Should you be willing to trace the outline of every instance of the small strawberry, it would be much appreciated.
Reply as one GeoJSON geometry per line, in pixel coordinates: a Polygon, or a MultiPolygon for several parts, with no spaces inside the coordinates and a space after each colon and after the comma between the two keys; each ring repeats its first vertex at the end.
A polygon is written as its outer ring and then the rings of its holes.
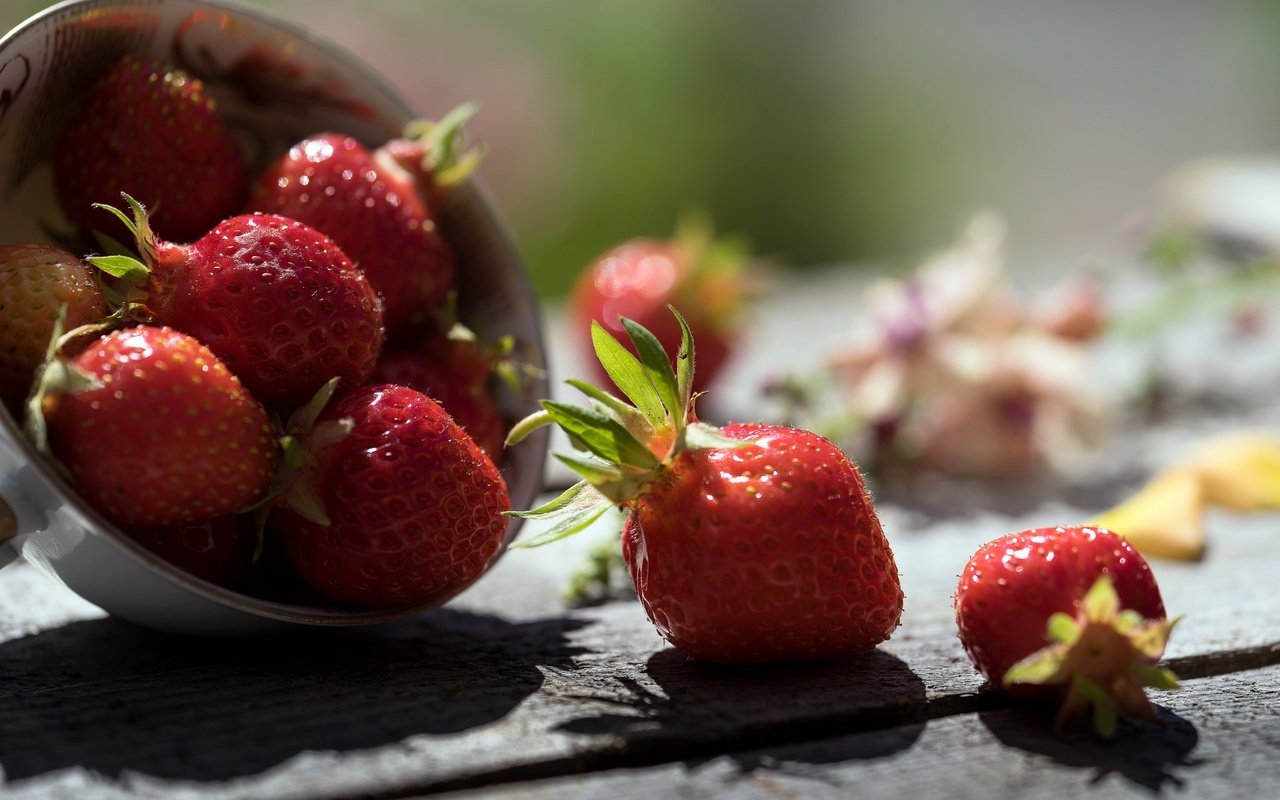
{"type": "MultiPolygon", "coordinates": [[[[442,306],[454,285],[455,259],[433,216],[431,197],[448,181],[460,181],[475,163],[462,172],[448,169],[458,163],[451,149],[433,149],[423,141],[396,140],[372,152],[352,137],[334,133],[323,133],[300,141],[261,174],[252,190],[248,205],[251,210],[278,214],[299,220],[328,235],[348,254],[383,298],[385,322],[390,338],[399,338],[435,308],[442,306]]],[[[461,125],[470,112],[466,111],[435,128],[433,141],[455,141],[461,125]]]]}
{"type": "Polygon", "coordinates": [[[372,373],[384,339],[379,299],[362,274],[331,240],[303,223],[275,215],[251,214],[226,219],[191,245],[178,245],[155,238],[142,205],[125,195],[133,213],[132,220],[117,209],[104,205],[134,231],[145,264],[124,256],[91,257],[88,261],[112,274],[143,284],[146,294],[141,313],[144,318],[191,334],[209,347],[261,402],[273,409],[290,411],[309,400],[330,378],[339,377],[347,387],[361,384],[372,373]]]}
{"type": "Polygon", "coordinates": [[[0,247],[0,401],[16,416],[31,388],[37,368],[43,363],[60,307],[66,306],[64,325],[74,327],[98,321],[108,314],[102,293],[90,272],[78,257],[60,248],[42,244],[15,244],[0,247]]]}
{"type": "Polygon", "coordinates": [[[1167,620],[1159,589],[1146,560],[1121,537],[1106,529],[1089,527],[1059,527],[1030,530],[1001,537],[981,547],[965,566],[954,600],[960,640],[975,666],[994,685],[1018,696],[1056,695],[1064,698],[1057,720],[1060,727],[1092,706],[1096,728],[1104,737],[1114,735],[1117,711],[1150,721],[1156,718],[1143,687],[1176,688],[1176,678],[1167,670],[1156,667],[1175,621],[1167,620]]]}
{"type": "Polygon", "coordinates": [[[298,480],[284,492],[268,523],[272,535],[279,536],[299,573],[318,591],[339,601],[370,607],[418,605],[446,600],[475,581],[497,554],[508,525],[502,513],[510,509],[506,486],[496,467],[440,406],[422,394],[406,387],[381,384],[351,390],[320,413],[326,395],[295,413],[289,428],[298,433],[297,446],[285,446],[292,465],[299,470],[298,480]]]}
{"type": "Polygon", "coordinates": [[[576,447],[596,458],[558,457],[585,479],[546,506],[516,515],[556,522],[526,546],[540,545],[583,529],[615,504],[626,512],[622,553],[648,617],[667,640],[691,656],[711,661],[742,662],[815,659],[868,649],[887,639],[899,622],[903,597],[892,552],[858,470],[832,443],[809,431],[761,424],[734,424],[718,430],[696,420],[693,413],[693,340],[682,317],[676,316],[683,335],[675,371],[655,335],[627,318],[622,321],[640,357],[636,358],[597,323],[591,331],[602,366],[636,405],[632,406],[584,382],[569,381],[592,399],[590,410],[544,400],[542,411],[517,424],[507,442],[514,443],[542,424],[558,423],[576,447]]]}
{"type": "Polygon", "coordinates": [[[111,66],[59,137],[54,150],[54,179],[59,203],[69,218],[86,230],[101,229],[108,220],[92,208],[94,203],[110,201],[125,190],[154,208],[153,225],[161,236],[177,241],[192,241],[241,207],[249,183],[242,153],[230,132],[216,116],[214,101],[207,95],[203,83],[181,71],[142,57],[128,56],[111,66]]]}
{"type": "Polygon", "coordinates": [[[211,519],[160,526],[132,526],[124,530],[126,534],[160,557],[194,576],[221,586],[236,586],[247,578],[253,565],[258,543],[258,535],[250,515],[228,515],[211,519]]]}
{"type": "Polygon", "coordinates": [[[677,348],[682,331],[666,309],[670,303],[682,308],[699,347],[699,390],[711,385],[732,351],[737,318],[747,293],[743,273],[747,256],[745,246],[732,238],[714,242],[708,225],[701,221],[685,221],[671,240],[636,239],[620,244],[597,258],[577,281],[570,297],[570,314],[581,331],[587,331],[592,320],[601,324],[616,337],[625,332],[620,318],[628,318],[649,329],[669,352],[677,348]]]}
{"type": "Polygon", "coordinates": [[[497,465],[501,460],[507,425],[491,394],[489,381],[510,343],[498,343],[497,350],[479,344],[471,333],[456,325],[449,334],[433,334],[411,347],[385,350],[371,378],[373,382],[397,384],[411,388],[428,396],[444,408],[454,420],[497,465]]]}
{"type": "MultiPolygon", "coordinates": [[[[205,520],[235,512],[257,501],[267,490],[275,463],[276,443],[266,412],[210,350],[191,337],[168,328],[141,326],[111,332],[69,362],[57,358],[45,367],[40,394],[35,401],[47,426],[48,447],[69,471],[81,495],[100,512],[121,525],[157,526],[205,520]]],[[[38,422],[34,427],[39,445],[41,436],[38,422]]]]}

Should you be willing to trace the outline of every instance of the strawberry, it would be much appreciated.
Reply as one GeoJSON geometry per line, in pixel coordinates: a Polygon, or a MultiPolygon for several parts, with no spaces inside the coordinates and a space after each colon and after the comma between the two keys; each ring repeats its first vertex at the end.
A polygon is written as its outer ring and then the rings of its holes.
{"type": "Polygon", "coordinates": [[[981,547],[965,566],[954,600],[960,641],[976,667],[994,685],[1018,696],[1058,696],[1064,698],[1057,721],[1061,727],[1092,705],[1096,728],[1104,737],[1114,735],[1117,711],[1150,721],[1156,717],[1142,687],[1173,688],[1178,684],[1170,671],[1156,667],[1175,621],[1167,620],[1158,586],[1147,562],[1125,539],[1106,529],[1091,527],[1059,527],[1030,530],[1001,537],[981,547]]]}
{"type": "Polygon", "coordinates": [[[97,321],[108,315],[103,296],[90,271],[78,257],[60,248],[42,244],[15,244],[0,247],[0,401],[16,415],[31,388],[36,370],[44,360],[60,307],[66,306],[64,324],[71,328],[97,321]]]}
{"type": "Polygon", "coordinates": [[[569,381],[592,399],[590,410],[544,400],[542,411],[516,424],[507,442],[514,443],[542,424],[557,423],[576,446],[596,458],[558,457],[585,479],[543,507],[516,515],[555,522],[526,546],[540,545],[583,529],[614,504],[624,509],[623,557],[649,619],[669,642],[695,658],[724,663],[815,659],[868,649],[887,639],[899,622],[903,597],[894,558],[858,469],[829,441],[809,431],[762,424],[732,424],[720,430],[697,421],[693,412],[693,339],[682,317],[675,315],[683,336],[675,371],[654,334],[627,318],[621,321],[640,357],[633,356],[597,322],[591,332],[602,366],[636,405],[632,406],[582,381],[569,381]]]}
{"type": "Polygon", "coordinates": [[[624,316],[649,329],[668,352],[680,344],[681,330],[666,309],[672,303],[686,310],[686,319],[699,346],[699,391],[713,382],[732,351],[736,319],[746,294],[742,274],[746,257],[744,245],[734,240],[713,241],[707,224],[700,222],[686,222],[671,240],[637,239],[622,243],[598,257],[578,279],[570,296],[570,315],[584,333],[593,320],[617,337],[626,332],[620,320],[624,316]]]}
{"type": "Polygon", "coordinates": [[[440,406],[422,394],[406,387],[382,384],[361,387],[344,394],[321,413],[314,409],[326,400],[322,391],[316,402],[299,411],[289,423],[299,445],[285,449],[299,473],[296,482],[285,491],[268,521],[270,533],[280,538],[298,572],[320,593],[340,601],[373,608],[439,603],[476,581],[497,554],[508,526],[502,513],[510,509],[506,486],[496,467],[440,406]]]}
{"type": "Polygon", "coordinates": [[[160,557],[194,576],[221,586],[235,586],[247,578],[253,565],[259,537],[249,515],[228,515],[211,519],[160,526],[133,526],[126,529],[126,534],[160,557]]]}
{"type": "Polygon", "coordinates": [[[495,367],[495,353],[477,343],[473,336],[433,334],[410,348],[387,350],[380,359],[371,381],[403,385],[427,395],[444,408],[455,421],[495,463],[500,463],[507,425],[490,394],[489,379],[495,367]]]}
{"type": "MultiPolygon", "coordinates": [[[[423,141],[396,140],[373,152],[352,137],[334,133],[321,133],[298,142],[262,173],[253,187],[248,205],[250,210],[280,214],[304,222],[331,237],[349,255],[384,299],[385,324],[390,338],[401,337],[432,310],[442,305],[454,284],[454,257],[433,216],[431,199],[440,189],[441,173],[456,182],[466,174],[446,170],[457,158],[443,150],[432,156],[432,148],[423,141]]],[[[449,131],[442,130],[445,124],[431,128],[435,142],[447,135],[452,143],[469,111],[448,118],[449,131]]]]}
{"type": "Polygon", "coordinates": [[[144,318],[191,334],[209,347],[259,400],[271,408],[289,411],[306,402],[331,378],[339,377],[347,387],[361,384],[373,371],[384,337],[379,299],[362,274],[331,240],[303,223],[275,215],[251,214],[226,219],[191,245],[178,245],[155,238],[142,205],[126,195],[133,217],[105,205],[133,230],[145,264],[124,256],[91,257],[88,261],[113,274],[144,284],[146,295],[139,312],[144,318]]]}
{"type": "Polygon", "coordinates": [[[242,153],[230,132],[217,117],[214,101],[209,97],[202,82],[181,71],[149,59],[129,55],[110,67],[59,137],[54,150],[54,179],[58,201],[70,220],[85,229],[100,229],[107,220],[92,208],[94,203],[110,201],[125,190],[155,209],[152,223],[161,236],[178,241],[191,241],[240,208],[246,194],[248,177],[242,153]]]}
{"type": "MultiPolygon", "coordinates": [[[[96,509],[120,525],[157,526],[204,520],[233,513],[255,502],[266,492],[274,468],[277,445],[265,410],[208,348],[186,334],[167,328],[140,326],[111,332],[70,361],[55,360],[45,367],[38,403],[47,429],[47,446],[71,474],[81,495],[96,509]]],[[[45,446],[38,421],[34,426],[38,445],[45,446]]]]}

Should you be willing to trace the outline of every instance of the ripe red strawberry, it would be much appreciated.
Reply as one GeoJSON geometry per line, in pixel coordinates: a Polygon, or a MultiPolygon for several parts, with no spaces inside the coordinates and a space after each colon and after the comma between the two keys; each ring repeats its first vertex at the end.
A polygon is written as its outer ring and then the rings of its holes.
{"type": "Polygon", "coordinates": [[[210,350],[189,336],[168,328],[141,326],[108,333],[68,363],[56,361],[45,369],[43,410],[52,452],[70,472],[81,495],[100,512],[121,525],[164,525],[209,519],[235,512],[257,501],[267,490],[275,463],[276,443],[266,412],[210,350]]]}
{"type": "Polygon", "coordinates": [[[128,196],[134,219],[106,206],[134,229],[146,265],[125,257],[93,257],[89,261],[112,273],[145,282],[145,311],[153,321],[190,333],[209,347],[261,402],[274,409],[290,411],[308,401],[330,378],[339,377],[345,386],[357,386],[372,374],[384,337],[379,299],[362,274],[332,241],[303,223],[275,215],[251,214],[226,219],[191,245],[179,245],[157,239],[150,231],[145,211],[128,196]]]}
{"type": "Polygon", "coordinates": [[[43,363],[59,310],[65,303],[66,309],[64,325],[68,329],[100,320],[107,315],[106,303],[89,270],[78,257],[60,248],[42,244],[15,244],[0,247],[0,401],[16,416],[31,388],[36,369],[43,363]]]}
{"type": "Polygon", "coordinates": [[[306,452],[298,481],[282,496],[282,508],[272,512],[269,523],[272,534],[280,537],[299,573],[319,592],[337,600],[368,607],[390,607],[440,602],[467,587],[481,575],[498,552],[508,524],[502,513],[510,509],[506,486],[497,468],[435,402],[410,388],[385,384],[365,386],[348,392],[317,416],[315,425],[297,418],[316,413],[304,408],[290,425],[311,432],[299,438],[306,452]]]}
{"type": "Polygon", "coordinates": [[[713,241],[707,226],[686,224],[672,240],[635,239],[621,244],[598,257],[577,280],[570,299],[570,312],[579,330],[587,331],[592,320],[601,324],[612,334],[619,337],[625,332],[620,319],[626,317],[649,329],[669,352],[680,344],[681,330],[666,308],[670,303],[682,308],[699,347],[698,390],[704,389],[714,381],[732,351],[736,330],[736,320],[745,296],[743,269],[746,256],[744,245],[733,240],[713,241]]]}
{"type": "MultiPolygon", "coordinates": [[[[335,133],[323,133],[300,141],[262,173],[252,189],[248,209],[278,214],[302,221],[331,237],[348,254],[383,298],[385,322],[390,338],[400,337],[444,302],[454,285],[455,259],[434,218],[430,199],[447,164],[431,162],[428,168],[405,169],[396,156],[420,165],[430,149],[423,143],[399,139],[373,152],[352,137],[335,133]]],[[[460,126],[465,115],[452,124],[460,126]]],[[[455,181],[463,176],[450,173],[455,181]]],[[[438,139],[443,133],[433,128],[438,139]]],[[[456,137],[456,126],[449,135],[456,137]]]]}
{"type": "Polygon", "coordinates": [[[543,544],[582,529],[615,503],[627,512],[622,553],[643,606],[660,633],[688,655],[711,661],[742,662],[814,659],[868,649],[887,639],[899,622],[903,597],[893,556],[858,470],[832,443],[809,431],[759,424],[734,424],[720,430],[695,421],[692,408],[693,341],[686,326],[675,371],[655,337],[637,323],[622,321],[641,357],[638,361],[596,323],[591,330],[601,362],[636,405],[632,407],[584,382],[571,382],[592,399],[591,410],[545,401],[541,412],[517,424],[508,442],[517,441],[539,425],[554,422],[568,432],[571,441],[600,460],[559,457],[585,479],[548,505],[519,515],[557,522],[526,546],[543,544]]]}
{"type": "Polygon", "coordinates": [[[259,537],[249,515],[229,515],[210,519],[163,526],[131,526],[124,531],[153,553],[194,576],[221,586],[235,586],[247,578],[253,565],[259,537]]]}
{"type": "Polygon", "coordinates": [[[372,378],[373,382],[397,384],[411,388],[428,396],[444,408],[454,420],[495,463],[500,463],[507,426],[491,395],[489,385],[494,366],[494,356],[472,338],[459,338],[436,333],[412,347],[385,351],[379,361],[372,378]]]}
{"type": "Polygon", "coordinates": [[[1097,728],[1105,737],[1114,734],[1116,710],[1145,719],[1156,718],[1142,687],[1175,688],[1176,679],[1171,672],[1155,667],[1175,621],[1167,620],[1159,589],[1146,560],[1121,537],[1106,529],[1085,527],[1031,529],[999,538],[981,547],[965,566],[954,600],[960,640],[977,668],[993,685],[1019,696],[1058,695],[1065,697],[1058,718],[1060,726],[1092,705],[1097,728]]]}
{"type": "Polygon", "coordinates": [[[247,190],[247,173],[242,154],[230,132],[217,117],[214,101],[207,95],[203,83],[181,71],[142,57],[127,56],[110,67],[60,136],[54,151],[54,177],[58,201],[69,218],[84,229],[105,229],[110,220],[94,210],[93,203],[110,202],[124,190],[155,209],[152,223],[160,235],[176,241],[191,241],[240,208],[247,190]]]}

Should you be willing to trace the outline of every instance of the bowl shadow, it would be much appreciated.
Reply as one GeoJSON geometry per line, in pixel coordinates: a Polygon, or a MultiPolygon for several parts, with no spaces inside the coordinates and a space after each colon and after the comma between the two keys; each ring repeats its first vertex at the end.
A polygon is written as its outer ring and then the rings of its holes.
{"type": "Polygon", "coordinates": [[[500,720],[544,683],[541,667],[568,667],[579,650],[567,644],[566,636],[585,624],[565,617],[517,624],[492,617],[442,608],[421,617],[378,627],[300,633],[268,639],[225,640],[191,639],[156,634],[109,618],[76,623],[0,644],[0,765],[8,782],[76,766],[114,777],[126,771],[167,779],[219,781],[261,772],[305,751],[374,749],[419,734],[454,734],[500,720]]]}

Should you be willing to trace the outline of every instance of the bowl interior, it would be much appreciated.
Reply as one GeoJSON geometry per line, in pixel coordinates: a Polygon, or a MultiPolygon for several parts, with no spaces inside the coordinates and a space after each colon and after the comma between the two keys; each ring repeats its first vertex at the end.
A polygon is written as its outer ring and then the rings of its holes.
{"type": "MultiPolygon", "coordinates": [[[[346,133],[373,147],[395,136],[416,115],[381,77],[348,53],[297,26],[235,3],[186,0],[76,0],[46,10],[0,40],[0,242],[59,241],[74,232],[54,199],[49,161],[54,141],[99,76],[114,61],[128,54],[148,56],[184,69],[205,81],[222,117],[237,134],[253,168],[260,167],[301,138],[324,130],[346,133]]],[[[531,364],[546,366],[538,309],[517,250],[479,185],[470,180],[451,194],[439,220],[457,258],[460,316],[485,339],[512,335],[531,364]]],[[[277,602],[247,595],[206,583],[153,556],[78,499],[73,489],[27,446],[16,421],[0,409],[0,434],[22,443],[33,465],[63,501],[77,506],[95,534],[110,538],[117,546],[171,580],[219,602],[262,616],[316,624],[356,624],[404,616],[427,606],[373,611],[329,605],[321,601],[277,602]]],[[[547,439],[544,435],[506,453],[503,470],[514,507],[528,507],[540,489],[547,439]]],[[[497,399],[505,415],[514,420],[536,409],[536,398],[546,396],[545,379],[534,379],[518,394],[502,389],[497,399]]],[[[428,108],[420,113],[438,118],[447,108],[428,108]]],[[[511,521],[506,541],[513,539],[520,521],[511,521]]]]}

